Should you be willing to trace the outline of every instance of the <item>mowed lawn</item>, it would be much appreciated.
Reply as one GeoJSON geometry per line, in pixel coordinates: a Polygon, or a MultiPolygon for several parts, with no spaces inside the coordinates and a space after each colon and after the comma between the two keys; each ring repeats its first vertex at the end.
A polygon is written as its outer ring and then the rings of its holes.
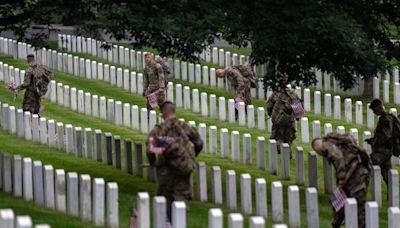
{"type": "MultiPolygon", "coordinates": [[[[105,177],[108,181],[117,181],[120,185],[120,218],[121,224],[127,224],[129,218],[128,211],[134,204],[137,191],[145,191],[154,192],[155,184],[148,184],[143,179],[135,178],[115,169],[93,161],[87,160],[80,160],[74,157],[61,152],[49,149],[45,146],[26,142],[15,137],[5,136],[0,141],[8,143],[1,143],[0,150],[12,153],[19,153],[24,156],[31,156],[35,159],[39,159],[48,164],[52,164],[56,168],[63,168],[67,170],[91,174],[92,178],[99,176],[105,177]],[[124,185],[132,186],[126,192],[126,198],[124,198],[124,185]],[[27,151],[30,147],[41,147],[36,150],[27,151]],[[57,160],[49,155],[56,154],[57,160]],[[17,142],[11,143],[11,137],[17,142]],[[92,168],[89,170],[83,168],[87,166],[92,168]],[[42,152],[47,150],[49,151],[47,155],[42,152]],[[109,175],[105,172],[110,169],[109,175]],[[3,149],[3,144],[8,147],[3,149]]],[[[143,142],[146,136],[130,129],[123,127],[118,127],[110,123],[83,115],[50,103],[46,101],[46,112],[42,115],[49,119],[53,118],[57,121],[74,124],[74,126],[89,127],[93,129],[100,129],[111,132],[115,135],[119,135],[124,138],[130,138],[137,142],[143,142]]],[[[144,106],[145,102],[144,98],[126,92],[101,82],[78,78],[57,72],[56,75],[56,80],[98,95],[102,95],[133,104],[137,104],[144,106]]],[[[225,170],[234,169],[237,173],[237,184],[239,187],[239,174],[244,173],[251,173],[253,180],[257,177],[262,177],[266,178],[268,185],[268,201],[269,207],[271,202],[269,189],[270,190],[270,181],[280,180],[280,177],[270,175],[268,171],[258,170],[255,165],[247,166],[222,159],[218,156],[206,154],[201,154],[199,160],[205,161],[209,168],[214,165],[219,165],[222,170],[223,178],[225,170]]],[[[213,125],[217,125],[219,129],[223,127],[227,127],[231,130],[238,130],[242,133],[250,132],[255,135],[261,135],[268,138],[270,134],[256,130],[250,130],[242,127],[200,117],[196,114],[182,110],[178,110],[178,115],[186,120],[195,120],[197,123],[206,122],[208,126],[213,125]]],[[[207,213],[208,208],[217,206],[210,203],[191,202],[190,210],[189,227],[206,227],[207,213]]],[[[319,160],[319,181],[320,191],[319,200],[321,227],[330,226],[331,210],[328,202],[328,196],[323,194],[322,164],[319,160]]],[[[306,215],[304,193],[304,187],[301,187],[302,225],[306,226],[306,215]]],[[[0,95],[1,101],[12,103],[12,100],[8,92],[4,88],[0,88],[0,95]]],[[[21,61],[16,61],[12,63],[13,60],[4,58],[1,56],[0,61],[4,62],[9,61],[12,65],[17,66],[23,69],[26,65],[21,61]]],[[[301,144],[298,139],[294,146],[304,146],[305,155],[305,168],[307,168],[307,153],[311,148],[305,144],[301,144]]],[[[283,181],[286,202],[286,187],[291,184],[294,184],[294,178],[289,181],[283,181]]],[[[386,224],[386,209],[381,211],[382,226],[386,224]]],[[[295,173],[295,162],[293,158],[291,165],[291,171],[292,177],[295,173]]],[[[21,95],[15,103],[17,107],[21,107],[21,95]]],[[[255,161],[255,146],[253,146],[253,164],[255,161]]],[[[347,125],[342,122],[345,125],[347,130],[355,125],[347,125]]],[[[255,136],[253,136],[253,145],[255,145],[255,136]]],[[[211,197],[211,191],[209,188],[209,200],[211,197]]],[[[287,211],[285,208],[285,215],[287,218],[287,211]]],[[[208,186],[210,189],[210,180],[208,186]]]]}

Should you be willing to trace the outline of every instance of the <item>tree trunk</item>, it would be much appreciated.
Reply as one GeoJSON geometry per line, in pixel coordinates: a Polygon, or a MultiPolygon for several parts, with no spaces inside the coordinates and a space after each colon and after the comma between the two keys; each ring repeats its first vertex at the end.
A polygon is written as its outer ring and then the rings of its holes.
{"type": "Polygon", "coordinates": [[[373,77],[367,77],[369,78],[364,78],[364,86],[363,97],[370,98],[374,97],[373,96],[373,77]]]}

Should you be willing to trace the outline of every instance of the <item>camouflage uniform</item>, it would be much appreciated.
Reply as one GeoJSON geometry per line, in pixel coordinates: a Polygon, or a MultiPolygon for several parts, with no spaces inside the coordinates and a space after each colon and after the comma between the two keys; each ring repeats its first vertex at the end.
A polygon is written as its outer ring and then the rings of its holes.
{"type": "Polygon", "coordinates": [[[287,88],[282,92],[275,92],[268,98],[267,103],[267,110],[268,114],[272,119],[272,133],[270,138],[276,140],[279,147],[283,143],[288,143],[290,146],[296,138],[296,133],[295,124],[296,119],[292,113],[293,111],[291,105],[294,100],[300,100],[296,93],[292,90],[287,88]]]}
{"type": "MultiPolygon", "coordinates": [[[[348,134],[343,135],[332,133],[323,138],[322,154],[334,167],[336,171],[336,179],[337,185],[341,180],[343,183],[343,189],[349,199],[351,197],[357,199],[358,213],[358,227],[365,227],[365,204],[368,191],[368,186],[370,178],[370,173],[372,168],[365,150],[358,147],[354,139],[348,134]]],[[[340,227],[345,217],[344,208],[343,208],[337,212],[333,210],[334,217],[333,215],[332,227],[340,227]]]]}
{"type": "Polygon", "coordinates": [[[226,69],[225,68],[225,73],[226,77],[230,82],[235,91],[235,97],[239,95],[242,95],[245,101],[246,106],[247,105],[251,105],[251,92],[250,94],[251,83],[248,76],[245,74],[253,74],[251,67],[248,63],[243,65],[235,65],[226,69]]]}
{"type": "Polygon", "coordinates": [[[33,114],[37,114],[39,113],[41,96],[37,93],[37,89],[33,82],[34,82],[34,69],[38,67],[38,64],[34,63],[35,64],[30,64],[24,76],[24,83],[17,87],[17,90],[24,90],[25,88],[25,92],[23,102],[23,111],[28,111],[32,113],[33,114]]]}
{"type": "MultiPolygon", "coordinates": [[[[187,137],[189,142],[181,141],[181,144],[175,145],[171,145],[178,142],[172,142],[172,144],[167,147],[164,153],[157,155],[148,152],[147,155],[151,166],[156,166],[157,172],[157,178],[158,184],[156,194],[164,196],[167,200],[167,213],[170,220],[171,218],[171,206],[173,201],[184,201],[186,202],[191,199],[192,188],[191,183],[191,173],[183,174],[173,166],[173,162],[179,162],[179,157],[183,157],[181,153],[191,153],[190,155],[193,159],[193,164],[188,164],[186,165],[195,167],[195,158],[203,148],[203,142],[195,128],[182,121],[181,121],[174,117],[167,119],[160,124],[157,124],[150,133],[148,137],[167,136],[175,138],[185,138],[180,134],[185,134],[187,137]],[[173,149],[171,148],[181,148],[179,149],[173,149]],[[178,128],[181,130],[176,130],[178,128]]],[[[146,144],[149,145],[149,139],[146,144]]]]}
{"type": "Polygon", "coordinates": [[[380,116],[377,126],[375,130],[374,137],[370,140],[372,148],[371,158],[373,165],[379,165],[381,169],[381,173],[386,184],[388,185],[388,171],[392,168],[391,163],[392,149],[393,145],[391,140],[392,136],[393,128],[393,120],[394,116],[386,112],[380,116]]]}
{"type": "MultiPolygon", "coordinates": [[[[148,64],[145,66],[144,73],[144,83],[143,81],[144,88],[144,96],[146,96],[156,91],[161,88],[165,88],[165,79],[163,69],[161,65],[160,64],[153,61],[153,63],[148,64]]],[[[157,102],[159,106],[165,101],[165,95],[163,91],[159,91],[156,93],[157,97],[157,102]]],[[[152,109],[148,100],[147,104],[147,108],[148,110],[152,110],[152,109]]]]}

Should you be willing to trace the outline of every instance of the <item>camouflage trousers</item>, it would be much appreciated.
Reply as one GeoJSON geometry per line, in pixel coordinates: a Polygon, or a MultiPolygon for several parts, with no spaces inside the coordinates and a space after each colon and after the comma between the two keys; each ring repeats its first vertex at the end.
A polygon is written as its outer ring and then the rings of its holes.
{"type": "MultiPolygon", "coordinates": [[[[165,93],[161,91],[157,92],[156,91],[157,99],[157,103],[160,108],[161,104],[165,102],[165,93]]],[[[148,98],[147,101],[147,110],[149,111],[155,109],[151,107],[148,98]]],[[[149,93],[149,94],[154,92],[155,91],[149,93]]]]}
{"type": "Polygon", "coordinates": [[[23,110],[31,112],[33,114],[39,114],[40,106],[40,101],[41,97],[35,92],[28,90],[26,90],[24,95],[23,102],[23,110]]]}
{"type": "MultiPolygon", "coordinates": [[[[350,198],[355,198],[357,201],[358,223],[358,227],[360,228],[364,228],[365,226],[365,206],[368,189],[365,188],[353,194],[348,194],[347,197],[350,198]]],[[[333,217],[332,226],[333,228],[337,228],[341,227],[342,223],[344,222],[345,216],[345,209],[344,207],[337,212],[333,209],[333,217]]]]}
{"type": "Polygon", "coordinates": [[[272,131],[270,139],[275,139],[277,143],[278,149],[280,149],[281,144],[286,143],[288,143],[290,147],[291,145],[296,138],[296,135],[295,122],[291,122],[293,123],[284,123],[282,124],[278,123],[274,123],[272,126],[272,131]]]}
{"type": "Polygon", "coordinates": [[[391,155],[386,155],[377,153],[373,153],[369,156],[371,157],[371,161],[373,165],[377,165],[379,166],[381,170],[381,174],[387,186],[388,186],[388,177],[390,169],[392,169],[391,159],[391,155]]]}
{"type": "Polygon", "coordinates": [[[169,174],[162,174],[159,172],[157,172],[157,179],[158,183],[157,188],[156,195],[163,196],[167,199],[167,215],[170,222],[171,220],[171,206],[174,201],[182,201],[186,202],[187,212],[189,211],[189,205],[187,201],[191,199],[192,187],[190,181],[191,180],[190,175],[185,177],[181,176],[176,176],[169,174]]]}

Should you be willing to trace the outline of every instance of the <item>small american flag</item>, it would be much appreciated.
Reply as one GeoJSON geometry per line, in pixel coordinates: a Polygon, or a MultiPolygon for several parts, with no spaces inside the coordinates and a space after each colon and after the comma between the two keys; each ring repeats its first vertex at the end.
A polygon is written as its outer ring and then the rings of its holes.
{"type": "Polygon", "coordinates": [[[299,101],[295,101],[291,106],[293,110],[293,115],[294,113],[295,118],[299,118],[304,117],[305,113],[304,109],[301,102],[299,101]]]}
{"type": "Polygon", "coordinates": [[[238,110],[239,110],[239,106],[240,102],[243,102],[244,104],[244,100],[240,97],[235,97],[234,102],[235,100],[235,109],[238,110]]]}
{"type": "Polygon", "coordinates": [[[161,136],[156,138],[150,137],[149,140],[149,152],[156,154],[160,154],[165,152],[166,148],[175,140],[171,137],[165,136],[161,136]]]}
{"type": "Polygon", "coordinates": [[[343,189],[338,187],[335,192],[331,195],[331,203],[336,212],[337,212],[342,208],[344,207],[345,203],[347,197],[345,191],[344,193],[343,189]]]}
{"type": "Polygon", "coordinates": [[[155,92],[153,93],[152,93],[147,96],[149,103],[152,108],[154,108],[158,106],[157,101],[157,97],[155,92]]]}

